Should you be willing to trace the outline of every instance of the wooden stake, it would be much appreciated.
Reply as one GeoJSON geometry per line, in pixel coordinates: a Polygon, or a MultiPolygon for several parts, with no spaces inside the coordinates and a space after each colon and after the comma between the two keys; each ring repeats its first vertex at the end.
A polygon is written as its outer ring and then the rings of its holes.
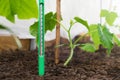
{"type": "MultiPolygon", "coordinates": [[[[57,14],[57,21],[59,21],[60,23],[61,18],[61,14],[60,10],[61,4],[60,6],[61,0],[57,0],[56,2],[57,6],[56,8],[57,14]]],[[[56,45],[59,45],[60,43],[60,25],[61,24],[57,23],[56,30],[56,45]]],[[[55,50],[55,63],[58,64],[59,62],[59,48],[58,46],[55,50]]]]}

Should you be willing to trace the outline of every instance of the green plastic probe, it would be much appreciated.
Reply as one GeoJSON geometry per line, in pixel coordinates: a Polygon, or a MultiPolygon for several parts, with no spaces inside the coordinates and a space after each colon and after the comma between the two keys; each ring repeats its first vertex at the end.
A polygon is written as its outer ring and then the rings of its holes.
{"type": "Polygon", "coordinates": [[[44,54],[45,56],[44,52],[45,54],[44,41],[44,28],[45,24],[44,17],[44,0],[39,0],[39,3],[38,14],[39,12],[38,16],[39,14],[38,18],[39,22],[38,20],[38,72],[39,76],[43,76],[45,72],[44,67],[45,63],[44,56],[45,58],[44,54]]]}

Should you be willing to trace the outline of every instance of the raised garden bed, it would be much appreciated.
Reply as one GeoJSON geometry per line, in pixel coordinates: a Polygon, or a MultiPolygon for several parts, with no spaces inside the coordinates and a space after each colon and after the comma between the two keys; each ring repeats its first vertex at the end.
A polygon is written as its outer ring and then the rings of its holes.
{"type": "MultiPolygon", "coordinates": [[[[12,36],[8,35],[4,35],[6,36],[2,35],[4,36],[0,35],[0,51],[5,50],[14,50],[18,48],[17,43],[15,43],[15,40],[12,36]]],[[[22,49],[26,50],[30,50],[31,44],[31,40],[33,39],[20,39],[22,45],[22,49]]]]}

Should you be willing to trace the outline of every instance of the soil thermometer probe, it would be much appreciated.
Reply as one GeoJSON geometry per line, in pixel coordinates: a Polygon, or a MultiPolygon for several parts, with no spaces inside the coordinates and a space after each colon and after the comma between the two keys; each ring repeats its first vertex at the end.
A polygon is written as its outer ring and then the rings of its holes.
{"type": "Polygon", "coordinates": [[[39,76],[43,76],[45,72],[44,67],[45,63],[44,65],[44,59],[45,55],[44,57],[45,53],[44,55],[45,50],[43,49],[45,49],[44,46],[44,25],[45,27],[44,23],[45,25],[44,20],[44,0],[39,0],[39,5],[38,10],[39,8],[38,13],[39,13],[38,16],[39,14],[38,19],[39,20],[38,23],[39,21],[38,26],[38,72],[39,76]]]}

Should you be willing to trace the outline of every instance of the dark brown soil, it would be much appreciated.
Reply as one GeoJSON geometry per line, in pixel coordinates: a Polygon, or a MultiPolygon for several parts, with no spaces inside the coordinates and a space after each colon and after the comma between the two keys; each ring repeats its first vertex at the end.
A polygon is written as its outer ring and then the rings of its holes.
{"type": "Polygon", "coordinates": [[[45,72],[45,76],[42,78],[37,75],[38,74],[37,69],[37,51],[18,51],[20,50],[12,51],[4,51],[0,53],[0,80],[120,80],[120,48],[118,47],[116,47],[113,49],[110,57],[106,57],[104,48],[102,51],[102,49],[98,51],[95,53],[87,53],[83,51],[76,49],[75,50],[74,56],[70,63],[65,67],[63,64],[69,53],[69,49],[67,48],[61,48],[60,61],[61,62],[57,65],[54,64],[54,51],[53,47],[50,47],[46,49],[45,72]]]}

